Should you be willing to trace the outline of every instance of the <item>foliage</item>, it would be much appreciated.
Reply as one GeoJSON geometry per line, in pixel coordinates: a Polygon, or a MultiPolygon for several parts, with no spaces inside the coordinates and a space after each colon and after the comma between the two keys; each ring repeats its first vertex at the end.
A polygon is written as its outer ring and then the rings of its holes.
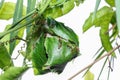
{"type": "MultiPolygon", "coordinates": [[[[56,21],[56,18],[60,17],[67,14],[68,13],[73,10],[75,6],[79,6],[80,4],[84,2],[84,0],[40,0],[37,4],[37,0],[27,0],[27,6],[26,8],[23,4],[24,0],[19,0],[15,3],[10,2],[6,2],[3,0],[1,0],[0,5],[0,19],[3,20],[9,20],[13,17],[13,22],[10,24],[6,24],[6,28],[4,32],[0,33],[0,67],[3,71],[3,72],[0,76],[0,80],[10,80],[19,79],[19,78],[30,66],[26,63],[28,62],[32,62],[31,66],[32,66],[35,75],[45,74],[49,72],[55,72],[60,74],[64,69],[67,63],[78,56],[79,55],[79,44],[78,37],[74,31],[63,23],[61,22],[56,21]],[[25,51],[22,50],[23,46],[18,52],[19,54],[23,55],[24,59],[23,62],[23,66],[19,67],[15,66],[11,56],[12,56],[14,50],[19,43],[20,41],[24,41],[26,46],[27,46],[25,51]],[[24,39],[23,40],[24,30],[26,33],[26,38],[24,39]]],[[[83,27],[83,31],[84,33],[92,27],[95,26],[96,28],[100,27],[99,34],[102,46],[97,52],[96,58],[94,63],[103,58],[100,57],[106,57],[102,55],[106,52],[110,53],[107,56],[108,58],[110,55],[112,60],[116,57],[117,57],[112,45],[114,44],[111,44],[115,42],[117,43],[115,39],[120,37],[119,36],[120,24],[120,19],[119,15],[120,11],[120,6],[119,4],[120,0],[105,0],[108,5],[110,6],[104,6],[98,10],[101,0],[96,0],[96,2],[95,11],[91,13],[84,23],[83,27]],[[112,28],[109,27],[110,23],[112,26],[112,28]]],[[[85,80],[94,80],[94,74],[88,70],[94,65],[92,64],[86,68],[88,72],[87,72],[85,76],[85,80]]],[[[106,63],[106,61],[105,61],[100,73],[100,76],[106,63]]],[[[110,66],[109,64],[110,68],[113,68],[110,66]]]]}
{"type": "Polygon", "coordinates": [[[89,71],[88,71],[85,76],[85,80],[94,80],[94,74],[89,71]]]}
{"type": "Polygon", "coordinates": [[[10,67],[9,69],[4,72],[4,74],[0,75],[0,79],[3,80],[15,80],[16,79],[23,74],[23,71],[24,73],[27,69],[27,67],[10,67]]]}

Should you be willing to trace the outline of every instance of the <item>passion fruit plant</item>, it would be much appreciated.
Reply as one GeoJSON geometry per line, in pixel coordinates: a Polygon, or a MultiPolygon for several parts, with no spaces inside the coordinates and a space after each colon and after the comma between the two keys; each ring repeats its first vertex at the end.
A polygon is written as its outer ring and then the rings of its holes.
{"type": "MultiPolygon", "coordinates": [[[[0,33],[0,69],[2,70],[2,74],[0,76],[0,80],[18,80],[24,73],[26,71],[30,68],[33,68],[34,74],[37,75],[41,75],[45,74],[49,72],[55,72],[59,74],[63,71],[67,63],[73,59],[80,55],[79,50],[79,44],[78,37],[74,31],[63,23],[56,20],[56,18],[60,17],[70,12],[75,6],[79,6],[80,4],[84,2],[84,0],[27,0],[27,6],[23,5],[24,0],[19,0],[15,3],[11,2],[6,2],[3,0],[1,0],[0,5],[0,19],[3,20],[9,20],[13,17],[13,22],[10,24],[6,24],[6,27],[4,31],[0,33]],[[16,47],[20,42],[20,41],[24,41],[25,42],[24,46],[21,47],[21,50],[18,50],[19,55],[22,55],[24,58],[23,62],[23,66],[18,67],[14,65],[14,62],[12,57],[13,53],[13,52],[16,47]],[[23,37],[26,33],[26,37],[24,40],[23,37]],[[25,48],[26,45],[26,48],[24,52],[22,48],[25,48]],[[27,63],[29,62],[33,62],[31,64],[27,63]]],[[[100,9],[98,9],[101,0],[96,0],[96,2],[95,11],[91,13],[89,17],[86,20],[83,26],[83,32],[85,32],[91,28],[92,26],[99,27],[100,27],[100,32],[99,30],[101,42],[102,45],[95,55],[96,58],[95,61],[68,79],[70,80],[76,76],[83,71],[87,69],[87,71],[85,75],[85,80],[94,80],[94,75],[89,71],[92,66],[97,62],[102,59],[106,57],[106,59],[104,63],[98,78],[99,79],[104,67],[108,59],[108,63],[113,63],[113,59],[117,57],[115,51],[117,48],[119,52],[119,48],[120,46],[115,39],[119,39],[120,21],[120,6],[119,4],[120,0],[104,0],[110,5],[108,6],[104,6],[100,9]],[[117,47],[113,48],[112,46],[115,42],[117,47]],[[110,23],[112,26],[111,28],[109,25],[110,23]],[[103,53],[108,52],[107,55],[103,53]]],[[[108,69],[112,70],[112,68],[110,64],[108,69]]]]}

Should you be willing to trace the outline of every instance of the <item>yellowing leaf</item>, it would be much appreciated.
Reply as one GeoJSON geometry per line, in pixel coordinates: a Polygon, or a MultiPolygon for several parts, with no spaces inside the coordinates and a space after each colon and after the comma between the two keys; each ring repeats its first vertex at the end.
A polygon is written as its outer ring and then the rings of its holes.
{"type": "Polygon", "coordinates": [[[0,19],[3,19],[7,20],[13,17],[14,12],[15,8],[15,3],[9,2],[5,2],[0,10],[0,19]]]}
{"type": "Polygon", "coordinates": [[[84,79],[85,80],[94,80],[94,74],[92,72],[88,71],[85,76],[84,79]]]}
{"type": "MultiPolygon", "coordinates": [[[[7,20],[8,20],[13,17],[15,8],[15,3],[11,2],[4,2],[4,3],[0,10],[0,19],[7,20]]],[[[23,11],[22,15],[26,15],[26,7],[24,5],[23,10],[23,11]]]]}

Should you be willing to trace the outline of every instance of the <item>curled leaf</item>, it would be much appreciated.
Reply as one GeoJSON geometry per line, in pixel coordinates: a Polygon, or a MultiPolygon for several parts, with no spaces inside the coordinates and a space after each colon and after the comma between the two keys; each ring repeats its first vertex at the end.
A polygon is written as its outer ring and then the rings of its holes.
{"type": "Polygon", "coordinates": [[[94,13],[91,13],[87,20],[85,22],[83,26],[83,32],[85,32],[93,26],[95,25],[96,26],[101,26],[102,23],[106,23],[110,22],[109,18],[110,20],[113,14],[113,12],[112,8],[105,6],[104,7],[97,11],[96,14],[94,21],[92,21],[93,19],[92,20],[93,16],[92,18],[93,14],[94,13]]]}
{"type": "Polygon", "coordinates": [[[48,22],[48,26],[49,30],[53,32],[53,34],[54,34],[62,38],[70,41],[76,44],[77,45],[79,45],[78,37],[73,30],[66,26],[62,23],[58,22],[53,19],[51,19],[49,18],[47,22],[48,22]]]}
{"type": "MultiPolygon", "coordinates": [[[[100,30],[100,37],[102,45],[107,52],[111,51],[113,49],[112,45],[110,41],[110,38],[108,33],[106,33],[108,30],[108,25],[110,25],[105,23],[104,26],[103,24],[100,30]]],[[[112,55],[115,56],[115,53],[113,51],[112,55]]]]}
{"type": "Polygon", "coordinates": [[[45,18],[45,25],[43,24],[40,25],[36,20],[36,24],[33,31],[35,31],[35,33],[31,33],[33,37],[30,39],[33,41],[31,45],[33,47],[30,49],[32,53],[32,55],[31,57],[34,68],[32,69],[34,69],[34,73],[38,75],[39,74],[45,74],[45,73],[53,71],[54,72],[61,73],[65,67],[67,63],[68,62],[74,58],[78,56],[79,52],[78,48],[79,46],[79,44],[77,36],[72,30],[72,29],[69,28],[65,26],[61,23],[54,20],[55,19],[50,19],[46,20],[45,18]],[[42,30],[44,32],[39,32],[42,30]]]}
{"type": "Polygon", "coordinates": [[[66,42],[65,41],[61,39],[59,41],[59,38],[55,37],[48,37],[47,39],[46,37],[45,44],[46,52],[48,56],[48,60],[46,64],[47,65],[51,65],[52,66],[65,63],[67,62],[76,56],[78,53],[74,52],[75,45],[74,47],[74,45],[70,45],[70,43],[66,42]]]}

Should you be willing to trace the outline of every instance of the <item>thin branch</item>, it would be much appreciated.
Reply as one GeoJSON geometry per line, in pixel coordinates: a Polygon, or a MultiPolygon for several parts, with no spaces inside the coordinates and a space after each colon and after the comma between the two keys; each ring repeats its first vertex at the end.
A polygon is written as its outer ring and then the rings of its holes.
{"type": "Polygon", "coordinates": [[[19,25],[16,27],[14,27],[6,31],[1,33],[0,35],[0,39],[4,37],[6,35],[11,32],[16,31],[26,26],[27,25],[28,25],[34,21],[35,20],[39,18],[39,15],[36,16],[36,17],[31,20],[30,20],[27,22],[23,24],[19,25]]]}
{"type": "Polygon", "coordinates": [[[97,80],[99,80],[100,77],[106,64],[108,57],[107,57],[101,69],[98,77],[97,80]]]}
{"type": "Polygon", "coordinates": [[[117,24],[116,24],[112,25],[112,27],[105,33],[107,34],[116,27],[117,24]]]}
{"type": "MultiPolygon", "coordinates": [[[[116,39],[116,44],[118,47],[119,43],[118,45],[118,40],[120,40],[120,36],[118,34],[118,37],[116,39]]],[[[118,48],[118,52],[120,53],[120,48],[118,48]]]]}
{"type": "Polygon", "coordinates": [[[71,80],[75,77],[81,73],[85,70],[92,66],[93,65],[107,56],[110,56],[112,53],[113,52],[120,47],[120,45],[119,45],[113,49],[106,54],[99,58],[94,61],[87,66],[82,69],[72,76],[67,80],[71,80]]]}
{"type": "Polygon", "coordinates": [[[113,71],[113,69],[111,65],[112,60],[111,62],[112,58],[113,57],[111,57],[110,61],[108,57],[109,66],[108,66],[111,71],[113,71]]]}

